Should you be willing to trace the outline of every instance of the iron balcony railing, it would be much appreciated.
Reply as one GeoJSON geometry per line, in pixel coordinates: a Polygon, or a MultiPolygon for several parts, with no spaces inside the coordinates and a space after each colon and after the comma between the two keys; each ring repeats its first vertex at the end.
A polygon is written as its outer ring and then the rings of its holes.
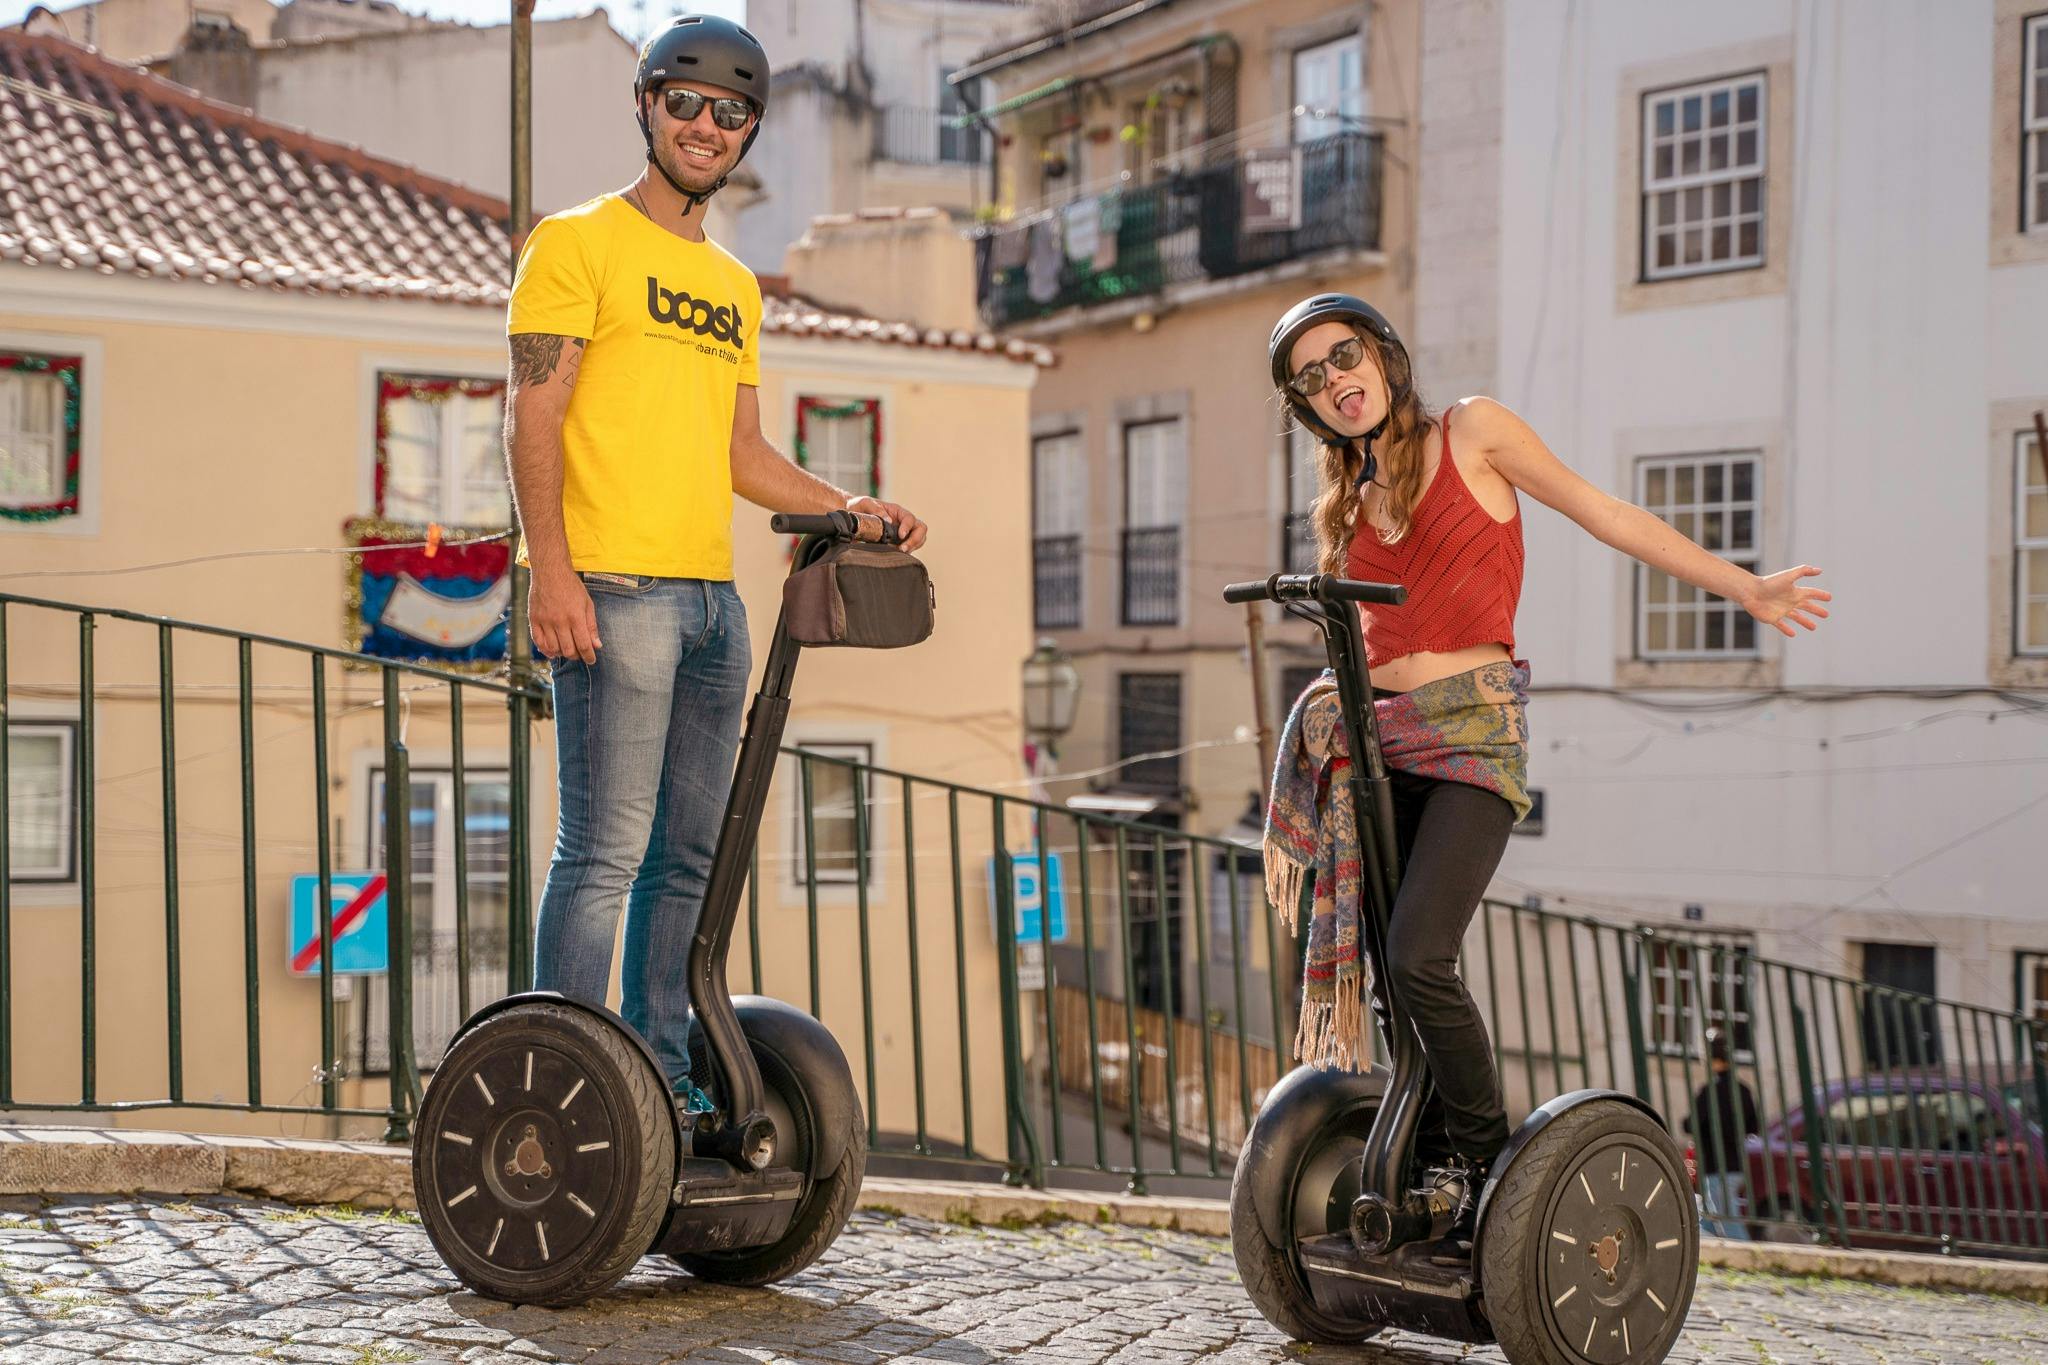
{"type": "Polygon", "coordinates": [[[1078,628],[1081,623],[1081,537],[1077,535],[1038,536],[1034,540],[1034,625],[1040,629],[1078,628]]]}
{"type": "MultiPolygon", "coordinates": [[[[492,994],[531,980],[529,729],[541,697],[523,689],[246,633],[0,594],[0,697],[62,700],[49,642],[72,637],[78,719],[79,906],[21,919],[0,866],[0,1111],[236,1110],[376,1118],[403,1141],[417,1102],[419,1065],[447,1042],[411,1021],[416,998],[453,995],[443,1032],[492,994]],[[483,765],[467,753],[488,733],[503,734],[504,819],[456,813],[451,947],[423,925],[412,839],[376,841],[390,893],[383,1020],[389,1099],[344,1107],[331,925],[323,915],[317,973],[265,994],[258,946],[278,857],[335,875],[333,752],[352,730],[384,772],[383,829],[408,829],[429,770],[468,775],[483,765]],[[275,1029],[319,1015],[311,1095],[277,1097],[263,1075],[275,1029]],[[36,989],[73,994],[78,1035],[20,1009],[25,947],[50,943],[57,917],[76,957],[35,956],[36,989]],[[197,764],[236,771],[236,816],[216,830],[179,804],[197,764]],[[473,923],[477,853],[496,840],[508,848],[502,910],[473,923]],[[34,678],[9,678],[10,638],[29,614],[57,613],[58,632],[37,621],[34,678]],[[187,681],[203,662],[234,679],[217,691],[187,681]],[[126,742],[123,771],[107,771],[102,730],[126,742]],[[139,794],[154,792],[158,838],[137,822],[139,794]]],[[[806,751],[790,750],[754,867],[729,969],[735,986],[798,1003],[835,1030],[857,1068],[874,1151],[942,1173],[993,1172],[1032,1185],[1112,1180],[1140,1190],[1219,1193],[1266,1092],[1291,1065],[1300,952],[1271,913],[1256,848],[806,751]]],[[[1738,1165],[1748,1187],[1745,1230],[1776,1238],[2048,1258],[2048,1021],[1764,959],[1731,937],[1675,933],[1488,900],[1466,936],[1460,969],[1488,1025],[1512,1122],[1554,1094],[1597,1085],[1641,1096],[1696,1147],[1705,1170],[1738,1165]],[[1702,1104],[1709,1027],[1721,1029],[1759,1117],[1753,1131],[1726,1132],[1719,1107],[1702,1104]]],[[[0,804],[9,780],[7,746],[0,745],[0,804]]]]}
{"type": "Polygon", "coordinates": [[[952,126],[957,114],[926,108],[896,105],[876,109],[872,115],[873,153],[875,159],[907,164],[975,166],[982,162],[985,135],[979,128],[952,126]]]}
{"type": "Polygon", "coordinates": [[[1351,130],[1300,145],[1299,227],[1264,229],[1246,223],[1247,156],[1175,171],[1150,184],[1124,187],[982,231],[977,241],[982,265],[978,298],[987,323],[998,329],[1068,310],[1160,293],[1170,286],[1223,279],[1335,250],[1379,250],[1381,243],[1382,135],[1351,130]],[[1074,214],[1086,215],[1080,239],[1071,236],[1074,214]]]}
{"type": "Polygon", "coordinates": [[[1126,527],[1121,533],[1122,625],[1134,626],[1178,624],[1180,614],[1180,526],[1126,527]]]}

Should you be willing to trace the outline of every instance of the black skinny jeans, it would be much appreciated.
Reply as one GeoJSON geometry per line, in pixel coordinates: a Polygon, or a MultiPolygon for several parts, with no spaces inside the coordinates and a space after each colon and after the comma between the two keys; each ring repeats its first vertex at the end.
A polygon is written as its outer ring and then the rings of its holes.
{"type": "Polygon", "coordinates": [[[1512,805],[1493,793],[1468,784],[1394,771],[1390,775],[1402,876],[1392,913],[1386,979],[1424,1046],[1435,1092],[1420,1116],[1417,1151],[1427,1158],[1442,1156],[1439,1124],[1457,1156],[1489,1163],[1509,1137],[1504,1102],[1491,1045],[1479,1012],[1457,969],[1458,957],[1467,929],[1504,851],[1514,817],[1512,805]]]}

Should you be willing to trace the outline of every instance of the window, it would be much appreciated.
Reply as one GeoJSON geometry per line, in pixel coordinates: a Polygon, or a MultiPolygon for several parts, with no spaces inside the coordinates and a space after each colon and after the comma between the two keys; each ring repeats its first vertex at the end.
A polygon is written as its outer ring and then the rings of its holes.
{"type": "Polygon", "coordinates": [[[2043,452],[2035,432],[2021,432],[2016,440],[2016,485],[2014,539],[2015,598],[2015,653],[2021,655],[2048,655],[2048,452],[2043,452]]]}
{"type": "Polygon", "coordinates": [[[1937,978],[1936,949],[1930,945],[1867,942],[1859,944],[1865,984],[1889,989],[1856,991],[1866,1069],[1874,1070],[1937,1064],[1943,1056],[1938,1003],[1934,1000],[1937,978]]]}
{"type": "Polygon", "coordinates": [[[79,424],[82,358],[0,350],[0,517],[20,522],[45,522],[79,515],[79,424]]]}
{"type": "Polygon", "coordinates": [[[812,835],[816,842],[815,871],[818,884],[856,884],[861,872],[859,833],[864,823],[867,836],[867,874],[870,885],[873,880],[872,854],[874,845],[872,747],[868,743],[804,742],[800,748],[819,757],[806,765],[800,761],[792,783],[794,845],[793,882],[805,886],[812,864],[806,855],[803,769],[808,768],[812,835]]]}
{"type": "Polygon", "coordinates": [[[1295,51],[1294,60],[1293,142],[1302,143],[1354,129],[1367,110],[1363,35],[1355,33],[1334,41],[1295,51]]]}
{"type": "Polygon", "coordinates": [[[2048,951],[2021,951],[2016,954],[2015,971],[2015,1012],[2048,1025],[2048,951]]]}
{"type": "MultiPolygon", "coordinates": [[[[472,1011],[508,989],[509,936],[510,786],[506,771],[465,767],[463,825],[457,833],[454,772],[414,769],[411,774],[410,828],[411,848],[410,914],[413,926],[413,1031],[415,1056],[422,1069],[437,1066],[463,1017],[461,1005],[456,851],[458,840],[464,842],[469,950],[469,1006],[472,1011]]],[[[365,980],[361,1029],[363,1070],[374,1074],[390,1070],[388,978],[374,975],[365,980]]],[[[385,868],[384,773],[380,766],[369,773],[365,865],[385,868]]]]}
{"type": "Polygon", "coordinates": [[[1318,554],[1311,513],[1317,490],[1317,459],[1321,443],[1305,428],[1293,423],[1286,437],[1288,451],[1287,478],[1287,510],[1283,526],[1282,558],[1285,573],[1313,572],[1317,566],[1318,554]]]}
{"type": "Polygon", "coordinates": [[[502,527],[511,524],[510,498],[502,446],[505,382],[497,380],[382,372],[378,376],[375,510],[380,517],[402,523],[441,522],[457,526],[502,527]]]}
{"type": "Polygon", "coordinates": [[[1653,280],[1763,265],[1765,80],[1761,73],[1644,95],[1642,277],[1653,280]]]}
{"type": "Polygon", "coordinates": [[[1033,443],[1034,622],[1041,629],[1078,628],[1082,622],[1082,545],[1085,526],[1086,464],[1080,434],[1072,431],[1036,438],[1033,443]]]}
{"type": "Polygon", "coordinates": [[[2023,125],[2024,163],[2022,194],[2023,227],[2027,232],[2048,228],[2048,13],[2027,19],[2024,48],[2025,62],[2023,125]]]}
{"type": "Polygon", "coordinates": [[[1179,623],[1180,587],[1180,527],[1185,499],[1185,426],[1179,417],[1128,424],[1124,429],[1125,473],[1125,520],[1122,549],[1124,625],[1171,625],[1179,623]]]}
{"type": "Polygon", "coordinates": [[[1193,167],[1198,135],[1192,87],[1183,79],[1170,79],[1142,99],[1126,105],[1126,126],[1135,131],[1126,138],[1126,169],[1137,185],[1150,184],[1193,167]]]}
{"type": "MultiPolygon", "coordinates": [[[[1755,451],[1707,455],[1650,458],[1637,463],[1637,501],[1700,545],[1742,567],[1755,570],[1758,560],[1758,542],[1760,457],[1755,451]]],[[[1756,620],[1738,605],[1641,564],[1636,566],[1636,656],[1646,660],[1726,659],[1758,655],[1756,620]]]]}
{"type": "Polygon", "coordinates": [[[1173,752],[1181,746],[1181,676],[1173,673],[1119,673],[1118,678],[1118,758],[1121,762],[1122,786],[1177,794],[1181,786],[1180,756],[1173,752]]]}
{"type": "Polygon", "coordinates": [[[880,400],[798,397],[796,417],[796,457],[799,464],[821,478],[856,495],[881,496],[880,461],[881,423],[880,400]]]}
{"type": "Polygon", "coordinates": [[[1738,1057],[1746,1059],[1753,1049],[1753,1020],[1751,1010],[1753,935],[1720,934],[1679,940],[1654,936],[1646,945],[1650,1045],[1669,1056],[1702,1057],[1705,1028],[1720,1028],[1738,1057]]]}
{"type": "Polygon", "coordinates": [[[1283,717],[1288,713],[1306,690],[1326,670],[1322,664],[1284,667],[1281,674],[1279,701],[1283,717]]]}
{"type": "Polygon", "coordinates": [[[67,721],[10,721],[6,727],[8,771],[7,831],[10,881],[16,883],[62,884],[77,881],[76,856],[76,725],[67,721]]]}

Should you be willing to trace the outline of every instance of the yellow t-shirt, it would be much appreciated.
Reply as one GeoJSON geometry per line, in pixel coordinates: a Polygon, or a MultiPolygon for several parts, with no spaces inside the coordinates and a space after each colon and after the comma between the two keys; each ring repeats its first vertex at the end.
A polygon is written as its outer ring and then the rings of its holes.
{"type": "Polygon", "coordinates": [[[525,243],[513,283],[508,334],[552,334],[588,340],[564,423],[564,519],[575,570],[721,580],[733,578],[731,436],[738,385],[758,386],[762,297],[754,273],[717,243],[688,241],[652,223],[618,195],[608,194],[541,220],[525,243]]]}

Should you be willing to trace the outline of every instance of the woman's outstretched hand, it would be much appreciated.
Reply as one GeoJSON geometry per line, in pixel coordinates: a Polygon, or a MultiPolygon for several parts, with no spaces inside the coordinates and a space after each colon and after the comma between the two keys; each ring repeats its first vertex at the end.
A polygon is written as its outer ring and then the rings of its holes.
{"type": "Polygon", "coordinates": [[[1817,628],[1817,618],[1826,619],[1830,612],[1821,604],[1832,600],[1832,594],[1824,589],[1801,586],[1799,580],[1820,574],[1822,570],[1810,565],[1802,565],[1769,576],[1756,578],[1752,592],[1741,604],[1754,617],[1765,625],[1774,627],[1787,637],[1794,637],[1793,622],[1811,632],[1817,628]]]}

